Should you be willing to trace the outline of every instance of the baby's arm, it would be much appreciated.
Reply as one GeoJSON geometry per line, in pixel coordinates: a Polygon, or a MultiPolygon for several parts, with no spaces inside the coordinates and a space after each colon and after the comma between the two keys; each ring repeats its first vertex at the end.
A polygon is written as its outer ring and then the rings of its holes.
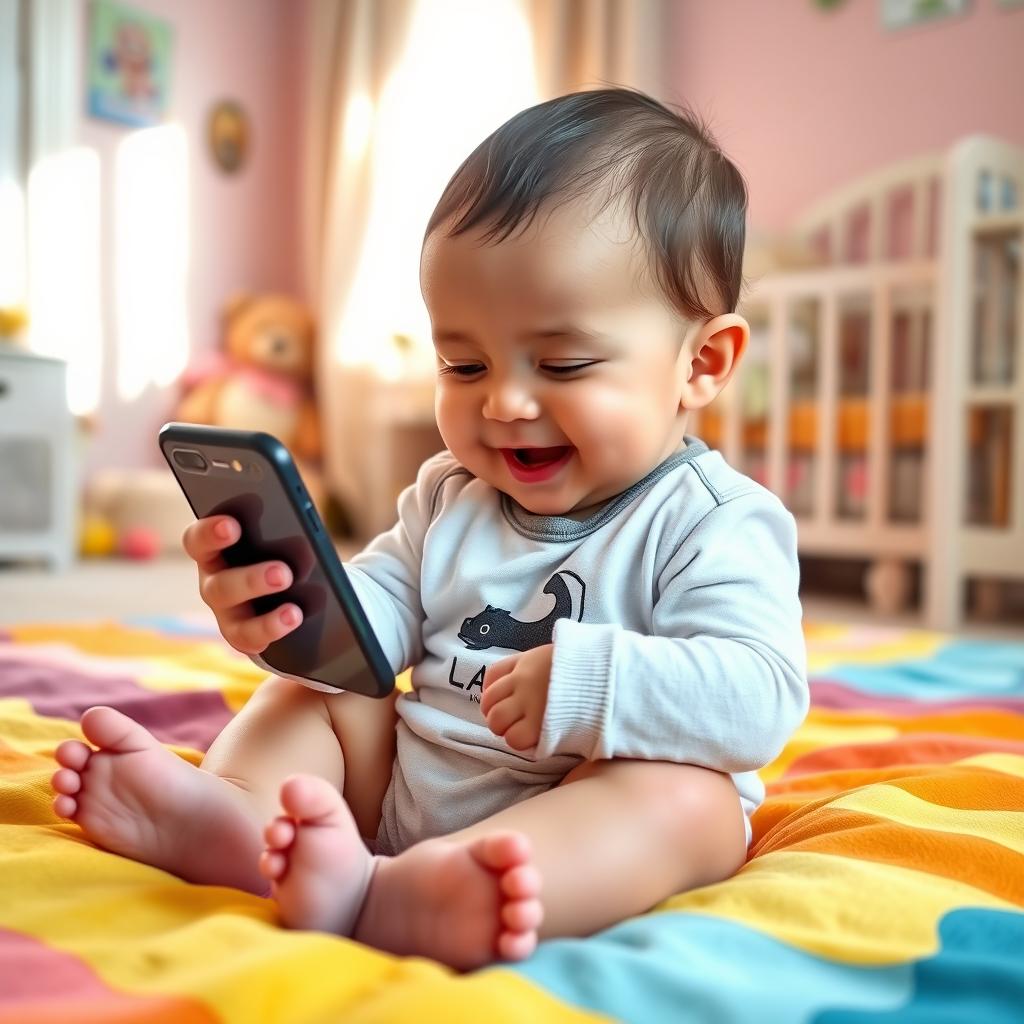
{"type": "Polygon", "coordinates": [[[593,760],[616,757],[667,760],[698,765],[725,772],[755,771],[771,761],[806,714],[809,701],[799,599],[795,528],[792,518],[770,495],[748,494],[716,506],[686,538],[660,575],[650,637],[618,626],[561,620],[555,625],[553,659],[547,706],[536,756],[571,752],[593,760]]]}
{"type": "Polygon", "coordinates": [[[425,535],[431,522],[436,492],[453,464],[452,458],[446,451],[427,460],[419,469],[416,482],[403,490],[398,500],[398,521],[390,530],[377,536],[364,550],[345,563],[346,570],[395,675],[423,659],[422,626],[424,615],[420,595],[422,554],[425,535]]]}

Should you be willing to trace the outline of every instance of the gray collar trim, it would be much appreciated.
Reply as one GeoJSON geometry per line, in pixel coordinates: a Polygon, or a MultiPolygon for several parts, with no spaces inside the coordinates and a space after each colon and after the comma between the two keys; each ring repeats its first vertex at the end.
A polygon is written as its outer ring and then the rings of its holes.
{"type": "Polygon", "coordinates": [[[590,518],[580,521],[561,516],[549,516],[534,514],[523,508],[508,495],[503,493],[501,497],[501,508],[507,522],[520,534],[531,539],[544,541],[563,542],[578,540],[596,531],[614,518],[638,496],[667,474],[681,465],[690,462],[709,451],[708,446],[698,438],[689,436],[683,439],[688,443],[686,448],[671,455],[641,480],[611,499],[590,518]]]}

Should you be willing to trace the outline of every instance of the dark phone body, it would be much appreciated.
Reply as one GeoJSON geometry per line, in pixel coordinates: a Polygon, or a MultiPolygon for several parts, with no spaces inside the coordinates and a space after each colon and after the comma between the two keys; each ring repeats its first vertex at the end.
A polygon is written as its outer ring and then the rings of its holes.
{"type": "Polygon", "coordinates": [[[375,697],[386,697],[394,687],[394,675],[286,447],[270,434],[168,422],[159,433],[160,448],[198,519],[222,514],[234,517],[241,525],[241,539],[223,551],[224,560],[232,567],[279,559],[291,567],[294,582],[287,590],[255,599],[252,603],[258,615],[289,602],[301,607],[304,621],[288,635],[270,644],[254,661],[268,670],[326,692],[348,690],[375,697]]]}

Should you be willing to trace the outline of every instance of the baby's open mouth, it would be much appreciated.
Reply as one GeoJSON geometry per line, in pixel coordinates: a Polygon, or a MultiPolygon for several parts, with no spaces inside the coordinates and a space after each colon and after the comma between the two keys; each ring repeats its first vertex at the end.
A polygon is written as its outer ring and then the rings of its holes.
{"type": "Polygon", "coordinates": [[[557,461],[569,451],[570,446],[557,446],[544,448],[518,448],[512,450],[516,461],[524,466],[535,467],[546,465],[557,461]]]}

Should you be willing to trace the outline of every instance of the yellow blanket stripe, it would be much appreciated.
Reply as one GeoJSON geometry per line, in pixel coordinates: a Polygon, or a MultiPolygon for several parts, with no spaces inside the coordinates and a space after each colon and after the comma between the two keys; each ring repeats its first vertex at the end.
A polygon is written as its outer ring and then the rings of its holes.
{"type": "Polygon", "coordinates": [[[923,630],[911,630],[895,633],[886,628],[844,626],[829,624],[809,624],[804,627],[808,645],[808,672],[814,676],[827,675],[831,669],[842,664],[874,665],[891,663],[895,661],[925,659],[932,656],[950,640],[946,635],[923,630]]]}
{"type": "Polygon", "coordinates": [[[882,784],[857,790],[830,803],[831,808],[854,810],[867,813],[918,829],[925,829],[980,838],[1006,847],[1015,852],[1024,854],[1024,814],[1019,811],[996,811],[956,808],[934,804],[896,787],[882,784]]]}
{"type": "Polygon", "coordinates": [[[938,948],[937,925],[944,913],[967,906],[1018,910],[1013,904],[955,880],[887,864],[825,854],[779,851],[754,859],[729,881],[670,898],[659,909],[691,911],[732,920],[809,952],[847,963],[870,965],[900,964],[935,953],[938,948]],[[856,899],[857,893],[870,893],[870,898],[856,899]]]}
{"type": "Polygon", "coordinates": [[[205,1003],[227,1023],[339,1021],[353,1022],[402,1019],[480,1022],[481,1007],[487,1006],[488,1021],[570,1021],[589,1024],[605,1018],[575,1010],[510,972],[488,972],[486,983],[464,979],[427,959],[397,959],[348,940],[315,933],[283,931],[276,926],[271,902],[227,888],[189,885],[162,871],[101,851],[84,841],[74,826],[0,828],[0,871],[10,892],[35,892],[32,901],[10,901],[0,906],[0,927],[22,932],[83,960],[109,987],[129,993],[191,997],[205,1003]],[[104,920],[116,920],[116,931],[101,927],[104,920]],[[49,882],[42,895],[40,879],[49,882]]]}
{"type": "Polygon", "coordinates": [[[1024,778],[1024,756],[1003,752],[994,752],[971,756],[956,762],[961,765],[983,768],[1022,778],[1024,778]]]}

